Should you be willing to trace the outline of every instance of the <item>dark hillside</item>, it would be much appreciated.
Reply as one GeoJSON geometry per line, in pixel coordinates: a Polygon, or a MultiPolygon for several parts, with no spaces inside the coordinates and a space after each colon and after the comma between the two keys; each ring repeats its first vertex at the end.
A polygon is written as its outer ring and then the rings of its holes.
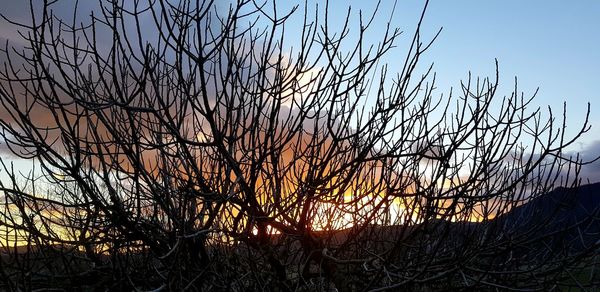
{"type": "Polygon", "coordinates": [[[600,183],[584,185],[576,188],[558,188],[546,194],[542,195],[504,215],[495,220],[501,224],[505,232],[523,236],[528,236],[534,239],[539,239],[539,242],[548,244],[558,250],[565,246],[568,251],[575,252],[592,247],[598,240],[600,236],[600,183]]]}

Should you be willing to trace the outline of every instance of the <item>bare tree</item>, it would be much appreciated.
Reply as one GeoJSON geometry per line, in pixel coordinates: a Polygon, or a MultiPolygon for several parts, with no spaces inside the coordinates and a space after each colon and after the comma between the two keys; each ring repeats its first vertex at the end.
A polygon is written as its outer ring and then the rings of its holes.
{"type": "Polygon", "coordinates": [[[491,79],[468,79],[450,96],[437,95],[432,68],[416,66],[435,38],[423,42],[420,31],[425,9],[411,40],[403,68],[391,68],[380,62],[395,46],[401,30],[390,27],[371,27],[379,12],[354,14],[349,10],[341,27],[329,25],[329,4],[313,9],[306,4],[283,12],[275,1],[263,3],[241,0],[221,7],[212,1],[156,1],[148,3],[100,0],[96,10],[82,18],[76,6],[71,20],[54,15],[55,2],[31,2],[31,23],[16,23],[27,45],[23,47],[4,46],[5,63],[0,74],[1,133],[6,147],[17,157],[33,161],[35,171],[23,176],[2,162],[9,180],[3,182],[2,237],[5,250],[0,267],[5,289],[96,285],[124,289],[259,290],[336,289],[345,290],[460,287],[513,288],[550,287],[557,285],[593,285],[597,278],[582,279],[579,273],[592,266],[597,242],[590,242],[589,220],[574,222],[563,230],[547,229],[543,220],[516,227],[514,217],[523,205],[559,186],[577,187],[580,159],[566,156],[563,150],[588,130],[587,117],[575,137],[565,137],[566,122],[559,122],[554,112],[528,109],[531,100],[516,91],[506,97],[497,97],[498,74],[491,79]],[[564,244],[571,229],[578,231],[581,248],[570,250],[564,244]],[[376,30],[382,36],[379,42],[371,45],[364,39],[376,30]],[[291,16],[300,14],[303,24],[289,23],[291,16]],[[299,35],[289,35],[290,26],[301,29],[299,35]]]}

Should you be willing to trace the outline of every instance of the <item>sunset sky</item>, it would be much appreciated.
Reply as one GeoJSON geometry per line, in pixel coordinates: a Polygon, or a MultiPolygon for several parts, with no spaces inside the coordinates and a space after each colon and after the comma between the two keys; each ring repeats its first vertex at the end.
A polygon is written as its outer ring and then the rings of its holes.
{"type": "MultiPolygon", "coordinates": [[[[433,62],[437,77],[439,93],[448,92],[450,88],[459,86],[459,80],[467,78],[469,70],[475,76],[494,77],[494,59],[498,59],[500,70],[500,95],[509,95],[514,85],[514,77],[518,76],[519,88],[528,97],[539,87],[539,93],[532,106],[549,107],[561,115],[563,102],[567,101],[568,132],[574,134],[582,123],[587,103],[591,102],[591,131],[580,140],[580,144],[573,146],[568,150],[581,153],[586,159],[600,154],[600,96],[597,86],[600,80],[600,2],[591,0],[581,1],[508,0],[504,1],[478,1],[474,0],[442,1],[430,2],[422,29],[423,38],[432,37],[439,28],[443,27],[442,33],[421,64],[423,68],[433,62]]],[[[406,34],[400,39],[398,52],[402,52],[402,46],[408,42],[425,1],[408,0],[404,1],[382,1],[380,8],[381,16],[374,22],[384,24],[391,11],[395,9],[392,25],[400,27],[406,34]]],[[[375,1],[330,1],[330,17],[333,23],[341,21],[349,4],[354,11],[362,9],[368,12],[374,9],[375,1]]],[[[26,20],[26,1],[0,0],[0,12],[7,17],[19,20],[26,20]]],[[[13,45],[18,35],[12,27],[2,20],[0,24],[0,40],[3,44],[8,39],[13,45]]],[[[585,174],[593,181],[600,181],[600,162],[584,168],[585,174]]],[[[400,53],[387,58],[391,72],[395,67],[400,67],[404,58],[400,53]]],[[[374,29],[367,37],[367,41],[376,42],[380,37],[374,29]]],[[[295,0],[279,4],[282,10],[288,9],[295,0]]],[[[72,1],[63,1],[70,7],[72,1]]],[[[309,0],[309,5],[316,3],[309,0]]],[[[5,150],[1,144],[0,150],[5,150]]]]}

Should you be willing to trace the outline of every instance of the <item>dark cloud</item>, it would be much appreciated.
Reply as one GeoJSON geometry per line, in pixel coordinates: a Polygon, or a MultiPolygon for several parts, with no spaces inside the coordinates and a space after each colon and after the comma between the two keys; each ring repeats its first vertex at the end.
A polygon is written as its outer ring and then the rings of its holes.
{"type": "Polygon", "coordinates": [[[596,159],[600,156],[600,140],[596,140],[586,145],[585,144],[581,151],[571,153],[574,157],[578,154],[583,161],[593,161],[588,164],[582,166],[581,173],[581,177],[586,183],[589,179],[590,184],[591,183],[600,181],[600,159],[596,159]]]}
{"type": "Polygon", "coordinates": [[[0,138],[0,155],[7,154],[8,154],[12,153],[8,147],[5,141],[2,141],[0,138]]]}

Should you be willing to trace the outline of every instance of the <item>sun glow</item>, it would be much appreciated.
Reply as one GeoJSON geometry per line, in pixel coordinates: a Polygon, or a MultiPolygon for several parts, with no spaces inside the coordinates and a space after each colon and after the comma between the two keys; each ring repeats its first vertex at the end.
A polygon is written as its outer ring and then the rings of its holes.
{"type": "MultiPolygon", "coordinates": [[[[409,225],[418,224],[430,219],[440,219],[455,222],[463,221],[468,222],[480,222],[493,219],[498,211],[494,209],[494,204],[490,201],[483,201],[467,207],[464,203],[442,197],[432,200],[433,209],[428,210],[426,200],[417,198],[416,195],[391,198],[381,194],[364,195],[359,192],[344,192],[344,202],[336,204],[325,202],[316,204],[311,226],[314,231],[341,230],[360,225],[370,224],[386,226],[393,225],[409,225]]],[[[460,177],[452,181],[447,180],[439,184],[441,190],[448,190],[461,182],[460,177]]]]}

